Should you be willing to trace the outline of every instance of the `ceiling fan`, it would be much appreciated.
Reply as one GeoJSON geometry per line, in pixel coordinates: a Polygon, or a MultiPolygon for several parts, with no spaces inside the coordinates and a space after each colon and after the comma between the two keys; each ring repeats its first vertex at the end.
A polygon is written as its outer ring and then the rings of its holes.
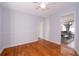
{"type": "Polygon", "coordinates": [[[49,2],[32,2],[37,6],[35,7],[38,11],[38,9],[49,9],[49,5],[55,5],[57,3],[53,2],[55,3],[49,2]]]}

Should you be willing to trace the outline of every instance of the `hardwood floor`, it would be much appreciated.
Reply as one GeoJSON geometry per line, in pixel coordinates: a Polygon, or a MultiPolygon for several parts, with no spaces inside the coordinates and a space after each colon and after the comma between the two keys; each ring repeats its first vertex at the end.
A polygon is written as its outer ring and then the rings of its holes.
{"type": "Polygon", "coordinates": [[[61,45],[61,53],[62,53],[66,56],[79,56],[78,52],[71,48],[70,47],[61,45]]]}
{"type": "Polygon", "coordinates": [[[74,50],[69,49],[71,50],[65,52],[63,51],[61,54],[61,45],[56,44],[45,40],[38,40],[38,41],[27,44],[17,46],[4,49],[4,50],[1,55],[4,56],[58,56],[71,55],[76,55],[76,52],[75,54],[74,50]],[[67,55],[67,52],[71,52],[70,51],[74,53],[69,53],[67,55]]]}

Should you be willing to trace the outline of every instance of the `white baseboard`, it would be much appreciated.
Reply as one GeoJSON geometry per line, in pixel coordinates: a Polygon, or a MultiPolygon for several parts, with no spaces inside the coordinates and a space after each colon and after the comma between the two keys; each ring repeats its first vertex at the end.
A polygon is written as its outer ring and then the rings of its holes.
{"type": "Polygon", "coordinates": [[[26,44],[37,41],[38,40],[32,40],[34,41],[24,42],[14,43],[11,45],[5,47],[5,48],[3,49],[8,48],[20,45],[26,44]]]}
{"type": "Polygon", "coordinates": [[[55,42],[50,40],[46,40],[54,43],[55,43],[59,45],[62,43],[60,42],[55,42]]]}

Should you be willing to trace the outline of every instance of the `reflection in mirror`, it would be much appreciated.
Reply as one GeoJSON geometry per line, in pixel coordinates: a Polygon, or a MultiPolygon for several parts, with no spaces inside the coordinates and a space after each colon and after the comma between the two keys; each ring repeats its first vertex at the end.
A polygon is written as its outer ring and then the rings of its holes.
{"type": "Polygon", "coordinates": [[[61,43],[64,44],[69,44],[73,42],[74,40],[74,29],[75,31],[74,22],[74,15],[72,14],[68,14],[70,15],[66,15],[62,17],[61,22],[62,20],[61,27],[62,27],[61,32],[61,43]]]}

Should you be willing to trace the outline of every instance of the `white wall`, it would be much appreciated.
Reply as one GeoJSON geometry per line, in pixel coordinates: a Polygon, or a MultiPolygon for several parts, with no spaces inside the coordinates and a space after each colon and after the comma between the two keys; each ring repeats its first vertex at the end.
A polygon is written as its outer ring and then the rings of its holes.
{"type": "Polygon", "coordinates": [[[60,44],[61,42],[61,34],[60,36],[61,32],[60,34],[61,28],[60,23],[60,19],[58,15],[54,15],[56,16],[51,16],[50,21],[50,39],[49,40],[56,43],[60,44]]]}
{"type": "MultiPolygon", "coordinates": [[[[47,18],[49,19],[46,19],[44,23],[45,25],[44,26],[45,28],[43,29],[47,29],[43,31],[45,31],[44,34],[45,38],[48,38],[49,35],[49,41],[56,42],[54,43],[60,44],[61,42],[61,17],[68,14],[74,13],[75,15],[75,4],[71,4],[73,5],[67,7],[67,5],[65,9],[65,6],[63,10],[63,7],[59,8],[59,11],[54,14],[51,15],[47,18]],[[49,26],[49,30],[48,28],[49,26]],[[47,26],[47,27],[46,28],[46,26],[47,26]]],[[[52,10],[52,12],[53,12],[53,11],[52,10]]]]}
{"type": "Polygon", "coordinates": [[[2,43],[4,48],[17,45],[22,44],[28,43],[34,41],[36,41],[38,38],[39,32],[39,28],[40,20],[41,18],[34,15],[31,15],[17,11],[6,9],[4,7],[4,9],[3,12],[4,10],[3,15],[4,15],[3,18],[2,22],[3,28],[2,26],[3,32],[3,43],[2,43]]]}
{"type": "Polygon", "coordinates": [[[44,18],[40,19],[39,31],[39,38],[44,39],[44,19],[42,19],[44,18]]]}
{"type": "Polygon", "coordinates": [[[0,53],[3,49],[3,48],[2,42],[3,44],[2,40],[3,42],[2,37],[2,11],[3,9],[1,5],[0,6],[0,53]]]}
{"type": "Polygon", "coordinates": [[[50,24],[49,20],[50,22],[50,17],[46,17],[48,18],[44,18],[43,21],[44,22],[43,29],[43,35],[44,39],[49,40],[50,39],[49,35],[50,36],[49,34],[50,30],[50,24]]]}
{"type": "Polygon", "coordinates": [[[76,6],[76,42],[75,45],[76,43],[75,47],[76,45],[76,50],[78,50],[79,52],[79,3],[77,3],[76,6]]]}

